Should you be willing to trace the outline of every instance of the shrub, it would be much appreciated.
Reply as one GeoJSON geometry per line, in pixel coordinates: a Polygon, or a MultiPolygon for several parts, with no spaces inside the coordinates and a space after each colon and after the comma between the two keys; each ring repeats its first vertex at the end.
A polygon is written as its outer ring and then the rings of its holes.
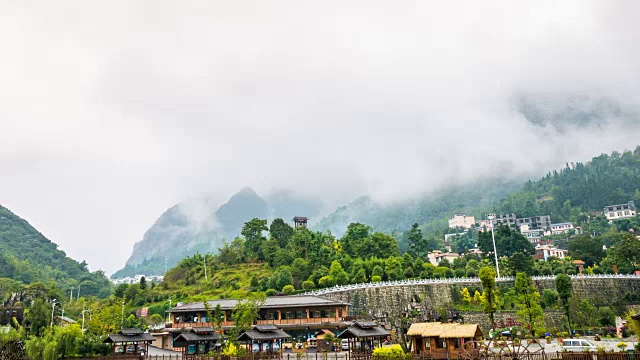
{"type": "Polygon", "coordinates": [[[282,292],[287,295],[292,295],[294,293],[295,289],[293,285],[286,285],[282,288],[282,292]]]}
{"type": "Polygon", "coordinates": [[[621,342],[616,345],[616,346],[621,352],[626,351],[626,350],[628,346],[628,344],[623,342],[621,342]]]}
{"type": "Polygon", "coordinates": [[[315,286],[314,282],[310,280],[307,280],[302,282],[302,288],[306,290],[312,289],[316,287],[315,286]]]}
{"type": "Polygon", "coordinates": [[[372,276],[371,281],[374,282],[381,282],[382,280],[383,279],[379,276],[372,276]]]}
{"type": "Polygon", "coordinates": [[[267,297],[268,296],[274,296],[278,294],[277,290],[273,289],[269,289],[265,291],[267,297]]]}
{"type": "Polygon", "coordinates": [[[396,344],[389,347],[376,348],[373,352],[373,358],[377,360],[392,360],[400,359],[398,360],[407,359],[411,359],[411,354],[405,354],[400,345],[396,344]]]}
{"type": "Polygon", "coordinates": [[[602,345],[598,345],[597,347],[596,345],[596,352],[606,352],[606,346],[602,345]]]}

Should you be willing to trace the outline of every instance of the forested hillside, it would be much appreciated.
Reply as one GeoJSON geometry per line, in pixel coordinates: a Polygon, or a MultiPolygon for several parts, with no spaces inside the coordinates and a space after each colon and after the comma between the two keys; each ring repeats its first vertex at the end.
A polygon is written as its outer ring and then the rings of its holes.
{"type": "Polygon", "coordinates": [[[91,272],[87,269],[87,265],[84,261],[80,263],[66,256],[64,252],[58,249],[57,245],[46,238],[26,221],[0,205],[0,278],[9,278],[27,284],[40,281],[46,283],[55,281],[59,289],[64,291],[71,286],[80,287],[83,295],[90,295],[103,297],[111,294],[111,284],[102,271],[91,272]]]}
{"type": "Polygon", "coordinates": [[[568,163],[565,168],[558,171],[554,170],[538,181],[529,181],[518,191],[513,193],[502,200],[494,207],[495,211],[501,213],[513,212],[522,217],[538,215],[550,215],[553,222],[561,222],[565,221],[580,222],[586,221],[589,211],[602,212],[603,206],[626,203],[632,200],[640,203],[640,145],[634,151],[614,152],[610,155],[603,154],[586,163],[568,163]]]}

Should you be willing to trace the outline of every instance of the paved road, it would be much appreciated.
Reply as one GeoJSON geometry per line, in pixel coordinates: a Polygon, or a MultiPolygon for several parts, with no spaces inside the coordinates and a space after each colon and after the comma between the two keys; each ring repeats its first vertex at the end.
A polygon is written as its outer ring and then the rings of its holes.
{"type": "Polygon", "coordinates": [[[170,355],[174,358],[177,359],[181,359],[182,357],[182,353],[180,352],[176,352],[171,350],[161,349],[156,347],[150,346],[149,347],[149,355],[153,356],[156,355],[163,355],[167,356],[170,355]]]}

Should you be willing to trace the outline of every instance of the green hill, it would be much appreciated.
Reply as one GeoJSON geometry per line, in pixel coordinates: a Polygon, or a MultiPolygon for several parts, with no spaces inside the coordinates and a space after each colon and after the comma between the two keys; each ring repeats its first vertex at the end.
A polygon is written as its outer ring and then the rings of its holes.
{"type": "Polygon", "coordinates": [[[41,281],[45,283],[56,282],[59,290],[65,291],[73,285],[76,289],[81,288],[81,295],[87,296],[91,295],[101,297],[108,296],[111,292],[111,284],[102,271],[90,272],[87,268],[86,262],[78,262],[66,256],[64,252],[58,249],[57,245],[49,240],[26,221],[0,205],[0,278],[9,278],[25,284],[41,281]]]}

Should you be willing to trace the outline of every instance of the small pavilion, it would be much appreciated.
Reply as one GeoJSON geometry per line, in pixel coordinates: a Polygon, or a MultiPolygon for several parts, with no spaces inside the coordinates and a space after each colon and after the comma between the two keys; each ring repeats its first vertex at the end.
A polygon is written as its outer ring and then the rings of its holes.
{"type": "Polygon", "coordinates": [[[121,330],[116,334],[111,334],[102,342],[112,344],[112,354],[143,355],[148,354],[148,347],[150,343],[154,341],[154,337],[148,333],[144,333],[141,329],[135,328],[126,328],[121,330]]]}
{"type": "Polygon", "coordinates": [[[205,354],[219,350],[222,345],[218,340],[220,339],[220,335],[216,333],[212,327],[194,327],[188,332],[182,333],[176,337],[175,342],[178,346],[183,348],[183,355],[188,355],[205,354]]]}
{"type": "Polygon", "coordinates": [[[291,338],[291,335],[280,329],[274,325],[254,325],[251,329],[244,332],[236,339],[247,343],[249,353],[254,351],[252,344],[258,344],[258,352],[269,351],[273,351],[273,344],[277,342],[279,346],[279,349],[282,349],[282,341],[291,338]]]}
{"type": "Polygon", "coordinates": [[[378,343],[378,347],[382,347],[382,339],[387,337],[391,334],[381,326],[373,322],[360,321],[356,321],[339,335],[338,338],[343,339],[349,339],[349,351],[351,352],[356,348],[356,342],[360,341],[360,351],[364,352],[369,351],[373,351],[376,339],[378,343]]]}

